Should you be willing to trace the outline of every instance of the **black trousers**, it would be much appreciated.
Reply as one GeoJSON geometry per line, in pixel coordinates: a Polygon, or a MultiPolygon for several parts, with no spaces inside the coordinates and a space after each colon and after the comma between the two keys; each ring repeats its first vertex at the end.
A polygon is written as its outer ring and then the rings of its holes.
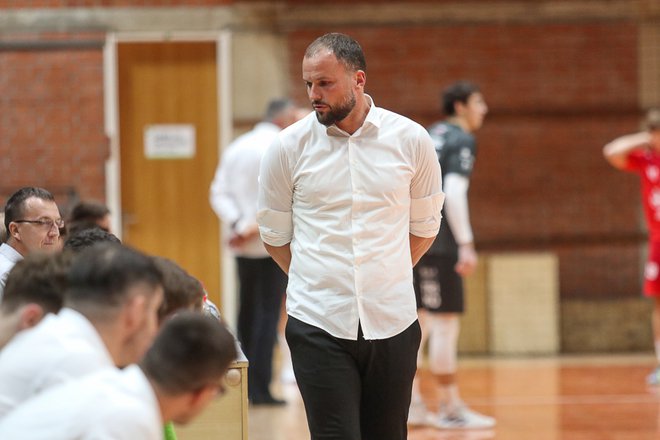
{"type": "Polygon", "coordinates": [[[248,386],[248,393],[249,399],[256,402],[271,397],[269,387],[272,375],[272,365],[273,349],[276,342],[281,303],[285,293],[287,282],[287,276],[271,258],[249,258],[237,257],[237,263],[240,286],[240,305],[237,325],[238,337],[249,363],[248,386]]]}
{"type": "Polygon", "coordinates": [[[286,329],[286,336],[291,352],[295,376],[303,398],[312,440],[402,440],[407,438],[407,419],[411,396],[412,383],[416,370],[416,359],[421,337],[421,330],[417,320],[402,333],[384,340],[365,340],[360,327],[357,341],[336,338],[322,330],[289,316],[286,329]]]}

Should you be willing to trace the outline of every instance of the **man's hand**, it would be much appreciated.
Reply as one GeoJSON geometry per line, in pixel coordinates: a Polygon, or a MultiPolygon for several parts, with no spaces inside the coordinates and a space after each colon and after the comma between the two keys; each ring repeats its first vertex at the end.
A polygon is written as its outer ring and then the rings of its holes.
{"type": "Polygon", "coordinates": [[[473,243],[466,243],[468,244],[459,245],[458,252],[458,261],[455,266],[455,270],[458,274],[462,276],[466,276],[472,274],[476,268],[477,262],[477,255],[473,243]]]}
{"type": "Polygon", "coordinates": [[[241,247],[245,245],[245,243],[251,240],[259,234],[258,226],[255,225],[244,230],[239,233],[238,231],[233,231],[229,239],[228,243],[230,247],[236,249],[241,247]]]}

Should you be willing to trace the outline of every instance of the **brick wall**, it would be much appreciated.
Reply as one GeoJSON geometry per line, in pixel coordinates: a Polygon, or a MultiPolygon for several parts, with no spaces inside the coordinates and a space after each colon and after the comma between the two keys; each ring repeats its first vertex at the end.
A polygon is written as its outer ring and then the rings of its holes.
{"type": "Polygon", "coordinates": [[[13,50],[0,50],[0,196],[4,202],[8,195],[21,186],[42,186],[53,191],[61,205],[73,190],[81,196],[103,200],[105,193],[104,162],[109,152],[103,124],[103,74],[102,43],[105,35],[85,34],[4,35],[1,42],[15,45],[13,50]],[[70,47],[91,39],[100,43],[96,47],[70,47]]]}
{"type": "MultiPolygon", "coordinates": [[[[585,20],[577,14],[560,16],[562,9],[542,8],[520,8],[524,2],[423,1],[424,5],[455,5],[462,13],[474,3],[479,20],[433,18],[416,25],[390,17],[386,24],[361,18],[353,25],[308,25],[287,21],[287,13],[311,5],[301,0],[285,2],[291,9],[276,16],[244,13],[252,2],[211,0],[0,0],[0,9],[29,8],[36,15],[38,8],[101,7],[203,7],[239,4],[246,20],[258,17],[274,21],[264,27],[232,21],[232,29],[243,32],[251,26],[287,35],[290,54],[289,81],[293,95],[299,102],[306,102],[300,71],[302,55],[309,42],[326,31],[341,31],[355,36],[365,49],[368,65],[367,89],[378,105],[397,111],[426,125],[439,118],[438,94],[444,85],[461,77],[480,83],[491,111],[478,137],[480,152],[471,188],[471,210],[479,250],[553,250],[559,255],[561,293],[564,299],[638,296],[645,236],[636,177],[612,170],[601,157],[602,145],[619,134],[635,130],[642,111],[639,106],[638,16],[622,2],[601,2],[605,12],[587,8],[586,1],[577,9],[593,15],[585,20]],[[502,19],[499,3],[518,4],[516,19],[502,19]],[[491,23],[482,10],[487,5],[499,21],[491,23]],[[526,10],[543,18],[519,15],[526,10]]],[[[0,198],[22,185],[39,184],[64,195],[72,187],[83,197],[104,198],[105,186],[103,163],[108,155],[108,142],[103,133],[103,63],[101,45],[72,48],[48,44],[60,41],[103,41],[105,33],[32,33],[27,23],[22,31],[10,33],[0,28],[0,43],[17,42],[15,50],[0,49],[0,198]],[[18,46],[35,40],[35,47],[18,46]]],[[[84,24],[71,17],[68,22],[76,29],[84,28],[84,24]]],[[[59,16],[36,24],[66,22],[59,16]]],[[[345,11],[348,3],[342,0],[335,9],[345,11]]],[[[20,28],[19,19],[6,23],[20,28]]],[[[326,13],[335,6],[322,4],[326,13]]]]}
{"type": "Polygon", "coordinates": [[[462,77],[479,83],[491,110],[478,136],[479,154],[471,187],[471,210],[477,245],[482,250],[555,250],[560,258],[560,289],[563,297],[633,296],[639,294],[640,245],[644,244],[644,228],[639,219],[639,197],[636,177],[613,170],[601,156],[602,146],[617,135],[636,130],[640,113],[637,103],[637,29],[635,24],[621,21],[560,24],[488,24],[382,27],[377,26],[324,29],[296,29],[289,35],[291,87],[297,99],[306,102],[300,67],[305,48],[314,38],[328,31],[345,32],[355,37],[362,45],[367,58],[367,91],[378,105],[406,115],[426,125],[439,117],[439,92],[447,84],[462,77]]]}
{"type": "Polygon", "coordinates": [[[233,3],[233,0],[0,0],[0,9],[4,8],[9,9],[44,8],[77,8],[100,7],[161,7],[184,6],[215,6],[233,3]]]}

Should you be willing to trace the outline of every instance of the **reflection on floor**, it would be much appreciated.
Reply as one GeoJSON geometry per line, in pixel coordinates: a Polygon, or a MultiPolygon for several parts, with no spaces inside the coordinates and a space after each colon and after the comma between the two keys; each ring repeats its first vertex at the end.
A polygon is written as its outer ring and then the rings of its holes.
{"type": "MultiPolygon", "coordinates": [[[[409,440],[478,440],[482,439],[527,440],[660,440],[660,392],[646,387],[645,377],[655,364],[651,354],[636,355],[514,359],[469,359],[460,361],[459,380],[462,397],[473,409],[497,418],[497,427],[490,431],[442,431],[429,428],[416,428],[409,431],[409,440]]],[[[296,440],[309,438],[303,406],[295,385],[278,385],[273,388],[289,402],[285,407],[251,407],[249,411],[249,440],[296,440]]],[[[433,408],[438,404],[430,376],[422,369],[422,390],[429,406],[433,408]]],[[[213,440],[205,438],[180,438],[180,440],[213,440]]]]}

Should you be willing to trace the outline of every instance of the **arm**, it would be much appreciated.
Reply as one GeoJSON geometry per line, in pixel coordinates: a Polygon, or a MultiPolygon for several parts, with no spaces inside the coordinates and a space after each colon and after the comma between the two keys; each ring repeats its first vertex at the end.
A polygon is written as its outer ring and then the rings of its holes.
{"type": "Polygon", "coordinates": [[[410,193],[410,218],[409,229],[412,261],[414,265],[433,242],[440,228],[441,211],[444,200],[444,194],[442,190],[442,180],[440,166],[431,139],[426,131],[420,127],[419,142],[416,151],[416,170],[411,180],[410,193]],[[422,239],[428,239],[428,244],[418,243],[422,239]]]}
{"type": "Polygon", "coordinates": [[[273,246],[263,243],[266,249],[273,259],[284,272],[288,275],[290,265],[291,261],[291,256],[290,243],[283,246],[273,246]]]}
{"type": "Polygon", "coordinates": [[[261,162],[259,178],[259,190],[257,220],[261,237],[266,249],[283,271],[288,274],[291,258],[290,243],[293,238],[293,219],[292,215],[293,189],[290,172],[285,155],[281,150],[281,144],[276,140],[266,152],[261,162]]]}
{"type": "Polygon", "coordinates": [[[224,156],[221,163],[217,169],[209,193],[209,199],[212,209],[221,220],[229,225],[235,224],[240,218],[241,214],[231,189],[231,176],[229,175],[232,169],[232,152],[228,151],[224,156]]]}
{"type": "Polygon", "coordinates": [[[651,142],[651,137],[650,133],[645,131],[633,134],[625,135],[615,139],[603,147],[603,154],[607,161],[613,166],[618,169],[623,169],[626,167],[628,155],[635,150],[649,147],[651,142]]]}
{"type": "Polygon", "coordinates": [[[472,273],[476,267],[477,261],[477,255],[474,248],[472,228],[470,223],[467,193],[469,186],[469,181],[468,177],[455,173],[450,173],[445,176],[444,188],[446,197],[445,204],[445,215],[458,246],[458,260],[455,266],[456,272],[461,275],[468,275],[472,273]]]}
{"type": "Polygon", "coordinates": [[[427,238],[425,237],[419,237],[412,234],[409,234],[411,256],[413,268],[430,247],[435,239],[435,236],[427,238]]]}

